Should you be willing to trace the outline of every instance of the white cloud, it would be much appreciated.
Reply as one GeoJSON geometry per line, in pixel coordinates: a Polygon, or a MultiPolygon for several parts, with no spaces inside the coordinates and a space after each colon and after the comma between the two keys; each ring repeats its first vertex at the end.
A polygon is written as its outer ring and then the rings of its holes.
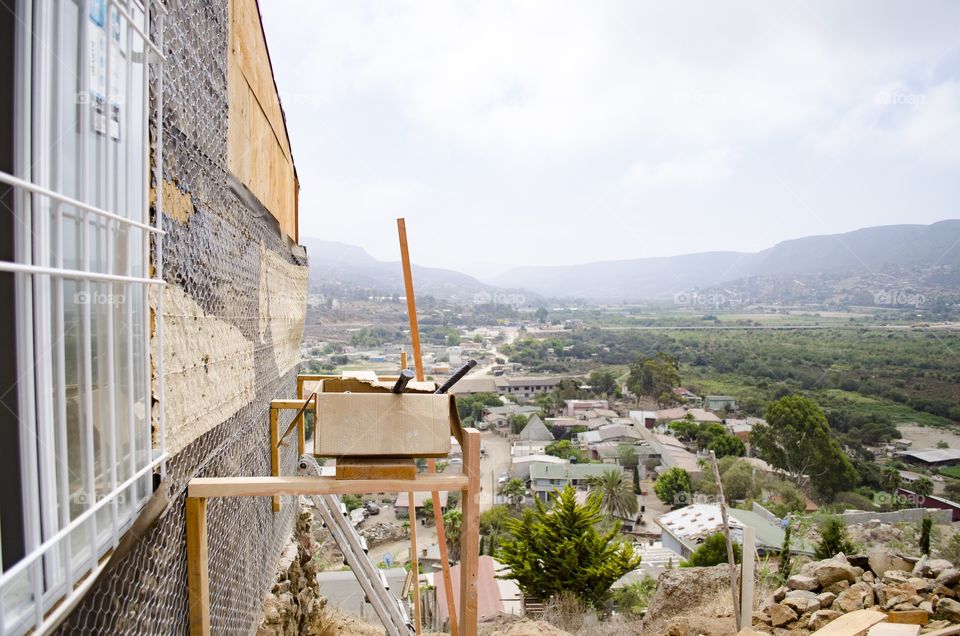
{"type": "Polygon", "coordinates": [[[625,178],[627,185],[686,184],[700,184],[721,181],[733,174],[733,162],[731,154],[728,150],[715,150],[681,157],[653,164],[643,161],[634,162],[627,171],[625,178]]]}

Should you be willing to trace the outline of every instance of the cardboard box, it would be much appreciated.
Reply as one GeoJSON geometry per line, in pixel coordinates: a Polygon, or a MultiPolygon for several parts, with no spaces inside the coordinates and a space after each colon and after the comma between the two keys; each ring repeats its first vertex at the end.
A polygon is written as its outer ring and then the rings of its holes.
{"type": "Polygon", "coordinates": [[[450,453],[452,435],[459,433],[460,423],[454,397],[448,394],[438,395],[431,392],[435,389],[434,383],[410,383],[414,391],[397,394],[391,392],[392,382],[372,382],[349,378],[323,379],[318,393],[315,434],[317,455],[335,457],[357,456],[422,457],[445,457],[450,453]]]}

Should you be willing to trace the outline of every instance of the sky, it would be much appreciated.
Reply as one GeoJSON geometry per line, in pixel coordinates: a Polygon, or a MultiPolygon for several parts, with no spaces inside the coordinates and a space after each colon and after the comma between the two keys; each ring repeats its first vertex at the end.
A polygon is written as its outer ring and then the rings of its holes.
{"type": "Polygon", "coordinates": [[[960,1],[857,2],[563,1],[456,1],[261,0],[260,8],[300,181],[300,236],[357,244],[382,261],[399,258],[395,218],[406,217],[413,261],[488,278],[518,265],[552,265],[720,250],[758,251],[786,239],[899,223],[929,223],[960,215],[960,1]]]}

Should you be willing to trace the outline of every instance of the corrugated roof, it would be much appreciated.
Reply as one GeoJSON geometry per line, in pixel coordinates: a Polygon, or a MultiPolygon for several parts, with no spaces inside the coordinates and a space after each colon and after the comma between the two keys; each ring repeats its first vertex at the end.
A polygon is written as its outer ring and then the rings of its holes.
{"type": "Polygon", "coordinates": [[[947,461],[956,461],[960,460],[960,449],[949,449],[924,449],[901,451],[897,455],[912,457],[921,461],[929,463],[935,463],[947,461]]]}
{"type": "Polygon", "coordinates": [[[605,470],[615,469],[619,469],[619,467],[608,464],[558,464],[532,463],[530,469],[530,475],[531,479],[584,479],[590,477],[601,476],[605,470]]]}

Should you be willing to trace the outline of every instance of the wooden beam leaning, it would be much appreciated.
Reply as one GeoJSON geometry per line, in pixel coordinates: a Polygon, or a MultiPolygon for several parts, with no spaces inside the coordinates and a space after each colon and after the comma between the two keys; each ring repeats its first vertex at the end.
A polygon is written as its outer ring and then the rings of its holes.
{"type": "MultiPolygon", "coordinates": [[[[304,454],[305,450],[305,413],[299,413],[297,424],[298,434],[298,457],[304,454]]],[[[303,401],[303,385],[304,381],[301,376],[298,375],[297,382],[297,399],[303,401]]]]}
{"type": "MultiPolygon", "coordinates": [[[[271,475],[274,477],[279,477],[279,433],[278,410],[271,405],[269,417],[270,419],[270,445],[271,467],[271,475]]],[[[279,495],[272,496],[272,508],[274,513],[281,511],[281,500],[279,495]]]]}
{"type": "Polygon", "coordinates": [[[469,478],[462,474],[432,474],[422,473],[414,480],[400,479],[339,480],[334,477],[284,476],[275,477],[261,476],[194,478],[188,483],[188,496],[209,498],[247,496],[284,496],[338,494],[362,494],[374,492],[398,492],[409,491],[422,492],[467,490],[469,478]]]}
{"type": "Polygon", "coordinates": [[[480,432],[472,428],[465,428],[462,441],[463,469],[466,473],[467,483],[462,493],[462,503],[460,573],[460,636],[477,636],[478,598],[477,585],[479,550],[480,449],[480,432]]]}
{"type": "Polygon", "coordinates": [[[206,499],[187,496],[186,501],[186,529],[188,585],[189,628],[191,636],[208,636],[211,632],[209,604],[209,591],[206,510],[206,499]]]}

